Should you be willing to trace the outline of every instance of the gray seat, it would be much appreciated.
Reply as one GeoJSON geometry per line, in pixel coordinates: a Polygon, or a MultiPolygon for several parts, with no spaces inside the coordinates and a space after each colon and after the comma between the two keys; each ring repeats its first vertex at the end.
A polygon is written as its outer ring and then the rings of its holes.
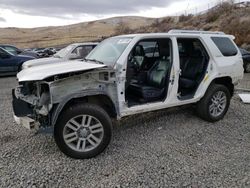
{"type": "Polygon", "coordinates": [[[166,83],[167,76],[170,68],[170,61],[165,59],[161,59],[163,60],[157,60],[153,66],[148,72],[147,76],[146,81],[145,83],[132,83],[129,87],[129,91],[139,98],[142,98],[147,101],[156,100],[162,98],[165,93],[166,83]]]}
{"type": "Polygon", "coordinates": [[[137,69],[140,69],[142,66],[144,62],[145,58],[145,54],[144,49],[141,45],[137,45],[135,48],[133,56],[133,59],[134,63],[137,67],[137,69]]]}
{"type": "Polygon", "coordinates": [[[187,89],[191,89],[195,87],[196,87],[203,70],[206,59],[202,54],[200,50],[196,50],[184,64],[182,68],[182,73],[179,80],[179,84],[181,88],[187,89]]]}

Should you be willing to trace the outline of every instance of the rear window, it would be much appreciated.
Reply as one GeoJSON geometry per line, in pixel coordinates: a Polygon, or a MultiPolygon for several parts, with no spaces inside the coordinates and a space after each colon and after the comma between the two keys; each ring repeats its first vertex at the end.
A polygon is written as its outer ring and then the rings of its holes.
{"type": "Polygon", "coordinates": [[[229,38],[225,37],[211,37],[211,38],[216,45],[220,51],[224,56],[235,56],[238,52],[235,46],[229,38]]]}

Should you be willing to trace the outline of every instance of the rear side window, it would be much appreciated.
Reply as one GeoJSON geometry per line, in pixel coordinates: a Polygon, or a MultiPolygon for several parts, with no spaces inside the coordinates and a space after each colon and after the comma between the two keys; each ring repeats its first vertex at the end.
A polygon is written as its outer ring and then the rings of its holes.
{"type": "Polygon", "coordinates": [[[218,48],[223,55],[224,56],[235,56],[238,52],[236,48],[230,39],[226,37],[211,37],[211,38],[218,48]]]}

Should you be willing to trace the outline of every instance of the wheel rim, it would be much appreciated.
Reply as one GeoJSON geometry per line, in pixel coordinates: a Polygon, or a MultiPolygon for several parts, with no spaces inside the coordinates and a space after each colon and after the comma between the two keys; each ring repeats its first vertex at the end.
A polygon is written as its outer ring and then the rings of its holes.
{"type": "Polygon", "coordinates": [[[81,152],[87,152],[92,150],[98,147],[100,144],[103,138],[104,132],[103,126],[99,120],[94,117],[90,115],[82,115],[74,117],[68,121],[64,127],[63,132],[63,138],[67,146],[74,150],[74,151],[81,152]]]}
{"type": "Polygon", "coordinates": [[[216,92],[212,97],[211,100],[209,107],[209,111],[210,113],[213,117],[217,117],[221,115],[224,111],[226,107],[227,102],[227,98],[225,92],[221,91],[216,92]]]}

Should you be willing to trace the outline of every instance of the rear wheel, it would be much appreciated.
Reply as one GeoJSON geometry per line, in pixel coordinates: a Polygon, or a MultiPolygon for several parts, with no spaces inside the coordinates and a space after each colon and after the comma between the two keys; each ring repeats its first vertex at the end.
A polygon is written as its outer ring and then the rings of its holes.
{"type": "Polygon", "coordinates": [[[82,105],[73,106],[66,110],[61,114],[60,118],[55,127],[54,135],[56,143],[61,151],[68,156],[78,159],[84,159],[94,157],[102,152],[108,145],[111,139],[112,131],[112,125],[111,120],[108,114],[100,107],[96,105],[92,104],[80,104],[82,105]]]}
{"type": "Polygon", "coordinates": [[[225,115],[228,110],[230,103],[231,96],[229,91],[228,88],[223,85],[216,84],[212,84],[207,90],[207,91],[205,95],[197,104],[197,112],[200,117],[205,120],[210,122],[214,122],[222,119],[225,115]]]}

